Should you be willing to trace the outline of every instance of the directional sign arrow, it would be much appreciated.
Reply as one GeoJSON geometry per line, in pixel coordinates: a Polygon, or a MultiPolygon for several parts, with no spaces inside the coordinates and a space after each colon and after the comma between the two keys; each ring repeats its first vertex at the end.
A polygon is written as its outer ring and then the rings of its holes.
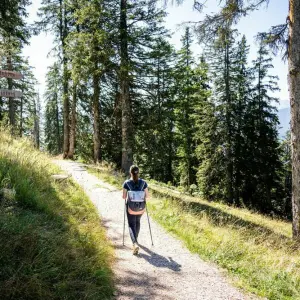
{"type": "Polygon", "coordinates": [[[18,91],[11,90],[5,89],[0,89],[0,97],[13,98],[18,98],[22,97],[22,92],[18,91]]]}
{"type": "Polygon", "coordinates": [[[0,78],[4,78],[3,77],[7,78],[18,79],[22,79],[23,77],[23,75],[21,73],[7,70],[0,70],[0,78]]]}

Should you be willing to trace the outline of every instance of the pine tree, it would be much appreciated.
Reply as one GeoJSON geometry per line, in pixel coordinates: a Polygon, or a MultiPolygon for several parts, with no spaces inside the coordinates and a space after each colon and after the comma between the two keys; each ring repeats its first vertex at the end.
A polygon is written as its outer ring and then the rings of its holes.
{"type": "Polygon", "coordinates": [[[178,54],[178,61],[175,67],[175,79],[176,93],[175,116],[177,148],[178,165],[176,171],[179,177],[180,184],[184,186],[188,187],[196,182],[196,171],[195,167],[198,163],[195,153],[196,144],[193,138],[195,134],[195,120],[193,116],[195,113],[195,106],[199,105],[198,101],[203,101],[203,99],[199,98],[200,90],[203,89],[203,84],[201,76],[201,70],[197,68],[191,51],[192,42],[192,37],[188,26],[182,39],[182,47],[178,54]]]}
{"type": "Polygon", "coordinates": [[[175,56],[175,51],[167,41],[163,37],[159,37],[148,55],[147,64],[144,63],[144,74],[140,74],[143,85],[143,95],[141,95],[143,101],[140,101],[138,108],[134,111],[136,116],[138,116],[138,121],[135,125],[135,142],[136,148],[134,159],[141,168],[143,173],[151,178],[165,182],[173,182],[173,166],[175,158],[174,139],[174,112],[173,108],[175,104],[174,93],[174,79],[173,72],[175,56]]]}
{"type": "Polygon", "coordinates": [[[131,103],[129,87],[130,83],[129,74],[129,68],[130,64],[128,50],[128,42],[129,38],[128,27],[128,5],[127,0],[121,0],[120,9],[120,29],[120,76],[120,95],[122,111],[122,169],[127,173],[129,172],[129,168],[133,161],[133,137],[132,118],[131,103]]]}
{"type": "Polygon", "coordinates": [[[61,109],[62,111],[61,102],[62,90],[60,70],[58,63],[54,63],[54,65],[50,67],[47,74],[46,89],[44,97],[46,102],[45,121],[45,138],[46,148],[50,153],[55,154],[61,153],[62,147],[62,138],[63,130],[62,126],[61,109]]]}
{"type": "Polygon", "coordinates": [[[39,14],[40,20],[36,24],[36,31],[45,30],[45,31],[49,30],[53,32],[55,36],[55,40],[58,45],[61,54],[63,91],[62,95],[63,99],[63,157],[68,158],[70,137],[69,122],[70,104],[69,95],[69,82],[70,76],[68,66],[68,59],[66,53],[66,47],[67,49],[66,41],[69,33],[71,29],[71,25],[74,25],[70,3],[66,0],[43,0],[42,5],[39,10],[39,14]]]}
{"type": "Polygon", "coordinates": [[[157,0],[137,1],[133,1],[121,0],[120,12],[119,45],[119,54],[120,66],[119,70],[120,102],[122,110],[122,169],[127,173],[133,161],[134,145],[134,132],[136,131],[135,124],[138,118],[136,112],[140,105],[141,100],[147,88],[147,79],[145,83],[142,81],[148,76],[144,73],[147,68],[149,55],[154,47],[158,38],[166,35],[166,31],[162,24],[165,14],[162,9],[157,8],[157,0]]]}
{"type": "MultiPolygon", "coordinates": [[[[105,25],[110,15],[104,1],[100,0],[88,1],[83,0],[76,4],[75,11],[77,31],[70,35],[67,40],[70,40],[68,52],[72,64],[73,96],[76,94],[80,74],[87,80],[91,79],[93,88],[92,105],[93,119],[94,161],[98,162],[102,159],[101,148],[101,133],[103,129],[100,124],[101,120],[100,103],[101,85],[101,81],[110,63],[109,59],[112,54],[110,39],[110,25],[105,25]]],[[[73,103],[75,107],[75,97],[73,103]]]]}
{"type": "Polygon", "coordinates": [[[40,148],[40,122],[41,108],[40,103],[39,94],[37,94],[36,101],[34,101],[33,105],[33,116],[34,120],[33,135],[33,139],[35,147],[38,149],[40,148]]]}
{"type": "Polygon", "coordinates": [[[14,39],[21,43],[27,43],[30,36],[30,32],[25,20],[28,15],[26,8],[30,4],[30,0],[11,0],[9,1],[2,1],[0,8],[0,40],[4,39],[6,43],[8,40],[14,39]]]}
{"type": "MultiPolygon", "coordinates": [[[[34,78],[32,67],[30,67],[28,61],[24,59],[23,64],[19,65],[19,71],[23,74],[23,78],[21,81],[17,81],[18,84],[14,87],[17,89],[22,91],[22,97],[16,102],[17,106],[16,111],[16,120],[17,124],[16,127],[21,136],[24,135],[30,136],[33,141],[35,137],[34,133],[35,121],[40,118],[40,111],[36,110],[36,105],[37,99],[39,95],[37,91],[37,87],[38,83],[35,77],[34,78]]],[[[38,140],[36,137],[36,141],[38,140]]]]}
{"type": "Polygon", "coordinates": [[[243,202],[243,197],[242,192],[245,187],[245,176],[248,162],[246,153],[247,145],[247,132],[245,132],[245,120],[248,104],[251,97],[251,93],[250,91],[252,83],[252,79],[250,75],[250,71],[248,65],[249,46],[247,44],[245,36],[238,42],[236,56],[235,67],[236,75],[235,80],[236,96],[236,100],[233,105],[234,125],[233,141],[234,171],[234,201],[235,205],[241,205],[243,202]]]}
{"type": "Polygon", "coordinates": [[[285,217],[291,219],[292,215],[292,204],[291,200],[292,196],[292,167],[291,144],[291,136],[290,131],[288,131],[285,136],[280,145],[281,151],[281,160],[283,165],[283,169],[281,174],[283,189],[282,201],[278,201],[278,213],[279,213],[285,217]]]}
{"type": "Polygon", "coordinates": [[[117,74],[113,71],[113,72],[108,73],[102,82],[101,81],[102,87],[102,101],[101,105],[102,105],[101,123],[103,127],[102,136],[102,157],[104,161],[111,162],[115,164],[118,169],[121,169],[122,145],[122,132],[121,123],[122,125],[121,116],[122,116],[120,100],[119,81],[117,74]]]}
{"type": "Polygon", "coordinates": [[[219,188],[223,180],[220,176],[221,172],[217,172],[221,166],[221,148],[218,143],[219,137],[217,128],[218,122],[216,114],[216,106],[210,96],[206,101],[202,101],[196,108],[196,112],[197,116],[196,121],[196,132],[195,139],[197,144],[196,149],[196,154],[199,162],[199,166],[197,166],[197,181],[201,195],[205,196],[205,198],[211,200],[215,199],[216,195],[220,195],[223,196],[219,188]]]}
{"type": "MultiPolygon", "coordinates": [[[[289,83],[291,110],[291,123],[292,151],[292,158],[293,180],[292,187],[293,219],[293,237],[298,240],[300,239],[300,188],[299,184],[300,178],[300,165],[299,161],[300,153],[300,117],[299,113],[300,107],[300,58],[298,54],[300,46],[300,0],[287,0],[289,4],[289,13],[286,21],[282,25],[273,26],[267,34],[266,40],[271,47],[276,52],[283,49],[284,55],[288,57],[289,71],[289,83]]],[[[241,17],[245,16],[250,12],[256,10],[263,5],[268,3],[271,0],[263,0],[254,2],[250,0],[244,1],[220,1],[219,5],[223,4],[221,10],[212,15],[208,15],[195,26],[200,40],[204,42],[209,41],[219,35],[222,28],[229,22],[230,24],[237,23],[241,17]]],[[[200,11],[204,8],[204,1],[196,2],[195,3],[197,9],[200,11]]],[[[182,0],[178,0],[177,3],[182,3],[182,0]]]]}
{"type": "Polygon", "coordinates": [[[276,194],[280,188],[280,181],[278,172],[282,167],[279,156],[279,147],[277,127],[278,125],[278,118],[276,109],[272,105],[277,99],[269,95],[278,89],[277,83],[278,77],[269,75],[269,71],[272,67],[272,60],[269,56],[265,46],[262,41],[259,48],[257,58],[253,63],[252,73],[254,77],[255,83],[252,89],[252,98],[249,104],[247,115],[247,146],[248,174],[245,185],[246,189],[244,193],[244,200],[264,212],[268,212],[272,211],[273,202],[276,200],[276,194]]]}
{"type": "Polygon", "coordinates": [[[235,112],[237,101],[237,49],[234,37],[237,33],[228,28],[223,33],[222,38],[214,40],[212,45],[209,49],[207,55],[210,67],[210,76],[213,81],[213,90],[211,98],[214,108],[214,113],[215,117],[213,122],[215,133],[209,136],[215,140],[209,142],[215,146],[215,152],[209,151],[211,157],[207,157],[207,161],[202,161],[203,166],[199,166],[202,170],[199,174],[206,174],[207,179],[203,178],[203,175],[199,177],[200,183],[202,187],[204,195],[214,198],[223,199],[231,203],[235,203],[234,194],[234,185],[235,181],[234,177],[235,167],[235,139],[236,117],[235,112]]]}

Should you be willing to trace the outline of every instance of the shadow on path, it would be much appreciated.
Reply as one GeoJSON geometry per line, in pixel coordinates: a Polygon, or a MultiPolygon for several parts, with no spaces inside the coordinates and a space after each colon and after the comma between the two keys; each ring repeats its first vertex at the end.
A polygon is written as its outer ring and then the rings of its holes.
{"type": "Polygon", "coordinates": [[[117,287],[118,285],[118,294],[116,299],[121,300],[127,299],[134,300],[150,300],[157,299],[170,300],[174,300],[174,297],[166,295],[166,291],[168,291],[167,286],[161,283],[157,276],[152,276],[146,273],[137,273],[133,270],[134,271],[128,271],[123,274],[124,276],[118,278],[117,287]]]}
{"type": "Polygon", "coordinates": [[[181,270],[181,265],[179,264],[170,257],[165,257],[158,254],[152,251],[146,247],[141,245],[138,246],[148,254],[140,253],[139,256],[140,257],[144,259],[149,263],[154,266],[160,268],[167,268],[175,272],[180,272],[181,270]]]}

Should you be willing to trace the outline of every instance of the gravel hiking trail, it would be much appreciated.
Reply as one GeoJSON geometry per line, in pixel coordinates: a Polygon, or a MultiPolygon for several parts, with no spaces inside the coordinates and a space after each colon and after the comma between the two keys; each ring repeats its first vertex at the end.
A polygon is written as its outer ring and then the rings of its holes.
{"type": "Polygon", "coordinates": [[[101,216],[103,224],[106,228],[108,236],[115,248],[116,258],[114,269],[117,292],[114,299],[123,300],[127,299],[154,300],[158,299],[167,300],[173,300],[186,299],[190,300],[207,299],[215,300],[222,299],[258,299],[251,295],[247,295],[231,285],[229,281],[216,266],[205,262],[197,255],[190,253],[183,243],[166,232],[163,228],[150,218],[150,222],[155,246],[151,246],[151,242],[146,213],[141,219],[141,230],[139,238],[140,252],[138,256],[132,255],[132,246],[128,232],[127,222],[125,229],[125,247],[122,242],[123,232],[124,202],[121,197],[121,190],[114,187],[100,180],[96,176],[89,174],[83,164],[71,161],[55,160],[54,162],[62,168],[66,173],[70,174],[83,189],[97,208],[101,216]]]}

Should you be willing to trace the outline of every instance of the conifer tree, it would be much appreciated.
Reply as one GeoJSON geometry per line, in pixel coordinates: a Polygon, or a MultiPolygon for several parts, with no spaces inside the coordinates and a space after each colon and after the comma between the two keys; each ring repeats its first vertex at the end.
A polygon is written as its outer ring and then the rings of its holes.
{"type": "Polygon", "coordinates": [[[37,96],[34,100],[33,105],[33,124],[34,122],[33,131],[33,137],[34,145],[38,150],[40,147],[40,123],[41,109],[39,95],[38,93],[37,96]]]}
{"type": "Polygon", "coordinates": [[[50,30],[54,34],[56,43],[57,43],[61,54],[62,72],[63,91],[62,95],[63,99],[63,157],[68,158],[70,137],[69,122],[70,105],[69,94],[69,80],[70,76],[68,66],[68,59],[66,53],[66,47],[67,49],[66,41],[71,28],[70,28],[74,23],[72,16],[72,12],[70,8],[70,3],[66,0],[56,0],[52,1],[48,0],[43,0],[42,5],[39,10],[39,14],[40,20],[36,24],[36,31],[45,30],[45,31],[50,30]],[[72,23],[70,22],[72,19],[72,23]]]}
{"type": "Polygon", "coordinates": [[[14,87],[18,90],[21,90],[23,95],[18,101],[15,101],[17,105],[16,110],[16,123],[19,125],[16,125],[20,134],[20,136],[24,135],[31,136],[32,140],[36,140],[36,142],[40,140],[34,133],[35,132],[34,127],[38,128],[39,122],[36,121],[40,119],[41,115],[40,109],[38,109],[37,102],[39,95],[37,91],[37,87],[38,83],[33,73],[33,68],[29,66],[28,60],[24,59],[17,69],[22,73],[23,77],[22,81],[16,81],[17,85],[14,87]]]}
{"type": "Polygon", "coordinates": [[[121,116],[122,116],[120,100],[119,81],[117,74],[114,69],[112,72],[107,73],[101,83],[102,85],[102,93],[101,97],[102,101],[101,105],[102,105],[101,123],[103,127],[102,134],[102,156],[103,160],[114,163],[118,169],[121,169],[122,145],[122,125],[121,116]]]}
{"type": "Polygon", "coordinates": [[[280,145],[281,153],[281,160],[283,165],[283,169],[281,174],[283,189],[282,201],[278,201],[278,207],[277,211],[282,215],[290,219],[291,219],[292,215],[292,204],[291,200],[292,196],[292,167],[291,144],[291,138],[290,131],[288,131],[285,136],[280,145]]]}
{"type": "Polygon", "coordinates": [[[120,64],[118,73],[119,77],[120,95],[120,102],[122,110],[122,169],[127,173],[133,161],[135,123],[138,118],[135,113],[139,106],[145,89],[147,89],[147,80],[145,80],[145,84],[139,79],[144,78],[145,71],[148,63],[147,59],[158,38],[166,34],[166,31],[162,25],[165,14],[162,9],[157,8],[157,0],[137,1],[133,1],[121,0],[120,13],[119,34],[119,58],[120,64]]]}
{"type": "Polygon", "coordinates": [[[248,64],[249,47],[246,40],[245,36],[243,36],[237,47],[235,67],[236,71],[235,85],[236,89],[236,100],[233,105],[234,123],[233,145],[234,167],[234,201],[235,205],[241,205],[243,201],[243,197],[242,192],[245,186],[245,170],[248,164],[246,152],[247,144],[247,132],[245,132],[245,116],[246,118],[248,104],[251,98],[251,90],[252,80],[248,64]]]}
{"type": "Polygon", "coordinates": [[[272,65],[272,60],[267,52],[266,47],[262,42],[259,47],[257,59],[253,63],[252,73],[254,78],[254,84],[251,92],[252,98],[248,105],[247,120],[247,144],[248,149],[247,153],[248,165],[248,177],[245,184],[246,188],[244,195],[244,201],[265,212],[269,212],[272,210],[273,202],[276,201],[276,194],[280,188],[280,180],[278,173],[282,167],[279,156],[279,147],[277,127],[278,127],[278,118],[276,108],[272,106],[274,102],[279,100],[269,94],[279,89],[277,83],[278,78],[269,74],[269,70],[274,67],[272,65]]]}
{"type": "Polygon", "coordinates": [[[205,178],[205,181],[208,185],[203,192],[213,197],[226,200],[230,203],[234,203],[234,167],[234,147],[235,139],[234,139],[236,120],[236,116],[234,111],[237,101],[237,55],[236,57],[237,49],[234,37],[237,34],[229,28],[224,29],[222,38],[214,40],[212,45],[209,49],[208,57],[210,68],[210,73],[213,85],[212,100],[214,107],[216,119],[215,120],[215,134],[213,135],[214,141],[211,142],[215,145],[215,153],[211,152],[211,156],[207,162],[203,162],[206,170],[210,171],[210,183],[205,178]],[[209,185],[211,191],[208,193],[209,185]],[[214,165],[208,165],[210,163],[214,165]]]}
{"type": "MultiPolygon", "coordinates": [[[[101,119],[100,105],[101,85],[101,81],[110,63],[109,59],[112,54],[111,43],[109,38],[110,34],[110,22],[106,23],[110,15],[108,8],[105,6],[105,2],[100,0],[87,1],[83,0],[76,4],[75,11],[77,30],[68,37],[67,41],[70,41],[68,50],[72,65],[73,95],[75,95],[79,80],[80,75],[86,80],[91,80],[93,92],[92,101],[92,107],[94,151],[94,161],[98,162],[102,159],[101,154],[101,133],[103,130],[100,125],[101,119]]],[[[75,107],[76,96],[75,97],[73,103],[75,107]]],[[[75,133],[75,128],[72,129],[75,133]]]]}
{"type": "Polygon", "coordinates": [[[175,110],[175,116],[177,148],[177,153],[178,163],[176,171],[181,185],[188,187],[196,182],[196,171],[195,166],[198,165],[197,159],[195,153],[195,142],[193,138],[195,134],[195,120],[193,116],[195,113],[195,106],[198,105],[197,101],[204,101],[196,96],[203,87],[203,83],[199,73],[202,70],[197,69],[191,50],[192,42],[192,36],[189,28],[187,27],[181,41],[182,41],[182,47],[178,54],[177,63],[174,70],[175,76],[176,97],[175,110]]]}
{"type": "MultiPolygon", "coordinates": [[[[289,84],[290,92],[291,114],[292,158],[293,178],[292,190],[293,216],[293,237],[298,240],[300,239],[300,188],[299,184],[300,178],[300,117],[299,113],[300,107],[300,58],[298,54],[300,45],[300,0],[286,0],[289,4],[289,13],[284,23],[279,25],[273,26],[268,33],[263,35],[268,43],[274,51],[283,50],[284,54],[288,59],[289,69],[289,84]]],[[[218,5],[223,5],[219,11],[211,15],[208,15],[201,21],[195,27],[201,41],[209,41],[219,35],[226,23],[235,24],[244,16],[250,12],[256,10],[265,4],[268,4],[270,0],[265,0],[253,1],[251,0],[241,1],[221,0],[218,5]]],[[[201,12],[206,1],[194,1],[194,7],[201,12]]],[[[177,3],[182,3],[182,0],[177,0],[177,3]]]]}
{"type": "Polygon", "coordinates": [[[61,104],[62,94],[62,90],[60,70],[58,63],[54,63],[54,65],[50,67],[47,74],[46,89],[44,97],[46,102],[45,119],[45,137],[46,149],[51,153],[55,155],[61,153],[62,147],[62,135],[63,133],[61,111],[62,109],[61,104]]]}
{"type": "Polygon", "coordinates": [[[174,85],[175,83],[173,71],[175,56],[174,50],[168,42],[163,37],[158,38],[154,46],[148,54],[147,64],[144,63],[144,72],[139,74],[143,83],[143,101],[138,104],[138,110],[133,111],[139,116],[135,126],[135,140],[136,150],[134,158],[142,170],[145,175],[164,182],[173,181],[174,174],[173,170],[175,158],[174,139],[174,107],[175,103],[174,94],[174,85]]]}
{"type": "Polygon", "coordinates": [[[128,4],[127,0],[121,0],[120,5],[120,21],[119,25],[120,35],[120,74],[119,72],[120,80],[120,94],[122,113],[122,168],[127,174],[129,169],[129,168],[133,161],[133,137],[132,118],[131,103],[129,87],[130,84],[129,73],[130,64],[128,50],[128,42],[129,38],[128,29],[128,4]]]}
{"type": "Polygon", "coordinates": [[[28,5],[29,7],[30,1],[28,0],[12,0],[8,1],[2,1],[0,8],[0,42],[9,42],[9,40],[14,39],[22,44],[27,43],[30,36],[30,32],[25,20],[28,15],[26,9],[28,5]]]}

